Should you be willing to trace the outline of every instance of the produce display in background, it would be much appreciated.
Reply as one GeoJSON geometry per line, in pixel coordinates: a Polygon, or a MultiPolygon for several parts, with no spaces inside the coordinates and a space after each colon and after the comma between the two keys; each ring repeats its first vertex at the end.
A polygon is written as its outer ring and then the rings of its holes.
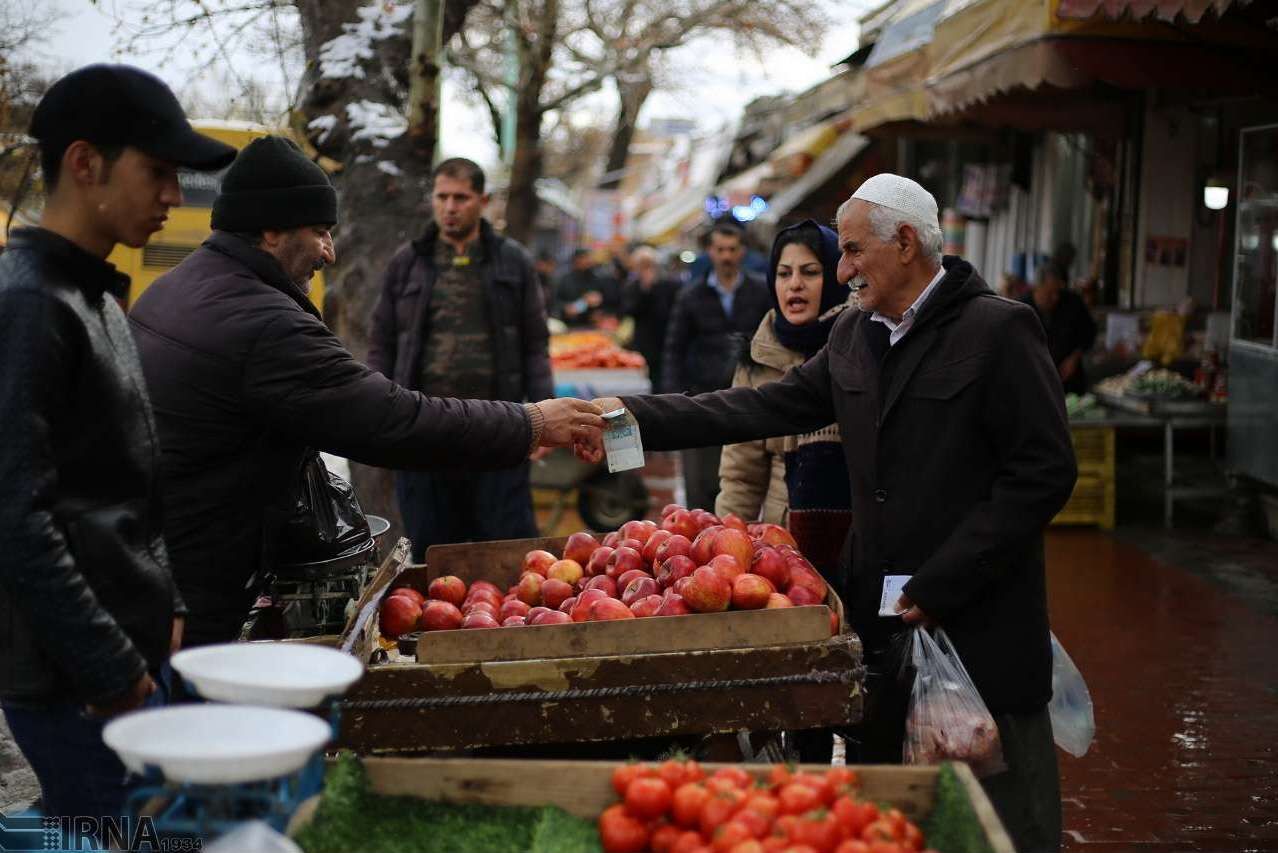
{"type": "MultiPolygon", "coordinates": [[[[478,580],[469,585],[453,575],[433,579],[425,596],[407,586],[394,591],[381,605],[380,630],[389,639],[416,631],[531,626],[826,604],[827,583],[800,552],[788,530],[773,524],[747,524],[731,513],[722,519],[706,511],[670,504],[662,512],[662,522],[632,521],[599,539],[582,531],[568,537],[561,557],[541,549],[527,552],[518,582],[504,591],[490,581],[478,580]]],[[[831,635],[839,633],[838,615],[830,610],[831,635]]]]}
{"type": "Polygon", "coordinates": [[[1126,389],[1126,394],[1142,397],[1175,400],[1193,399],[1202,396],[1204,390],[1177,373],[1166,369],[1155,368],[1140,375],[1131,380],[1126,389]]]}
{"type": "Polygon", "coordinates": [[[598,822],[600,840],[605,853],[703,853],[909,853],[925,849],[924,832],[895,808],[885,808],[861,799],[858,773],[842,766],[819,773],[794,770],[775,764],[761,780],[742,767],[722,767],[707,776],[696,761],[667,760],[659,765],[625,764],[613,772],[613,787],[621,801],[602,812],[598,822]]]}
{"type": "Polygon", "coordinates": [[[1065,395],[1065,401],[1067,416],[1071,419],[1103,416],[1105,410],[1093,394],[1078,395],[1072,392],[1065,395]]]}
{"type": "Polygon", "coordinates": [[[646,361],[639,353],[626,350],[610,342],[605,344],[579,348],[551,356],[552,368],[563,370],[596,369],[614,369],[618,368],[641,369],[646,368],[646,361]]]}

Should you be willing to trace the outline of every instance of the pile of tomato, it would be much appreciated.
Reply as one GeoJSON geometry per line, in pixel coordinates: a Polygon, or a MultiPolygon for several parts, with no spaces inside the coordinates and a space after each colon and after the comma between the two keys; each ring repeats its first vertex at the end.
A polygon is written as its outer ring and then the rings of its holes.
{"type": "Polygon", "coordinates": [[[796,772],[782,765],[772,767],[766,779],[757,779],[741,767],[724,767],[707,776],[697,762],[670,760],[658,765],[626,764],[615,769],[611,783],[622,801],[606,809],[597,821],[602,844],[606,853],[880,853],[910,853],[924,849],[923,833],[897,809],[883,810],[859,797],[859,780],[855,771],[836,766],[822,773],[796,772]]]}

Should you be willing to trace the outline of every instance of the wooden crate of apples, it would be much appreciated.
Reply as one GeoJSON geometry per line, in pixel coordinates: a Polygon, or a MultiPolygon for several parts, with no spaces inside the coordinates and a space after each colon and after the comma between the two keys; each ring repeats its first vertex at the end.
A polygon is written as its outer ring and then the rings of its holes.
{"type": "Polygon", "coordinates": [[[380,625],[383,636],[394,637],[423,632],[543,626],[823,605],[829,603],[829,635],[839,631],[841,606],[822,577],[796,547],[795,541],[786,529],[772,524],[748,525],[732,514],[721,520],[703,509],[690,510],[671,504],[663,510],[661,522],[633,521],[599,539],[586,531],[569,535],[558,554],[540,547],[524,553],[515,579],[509,567],[495,566],[489,578],[465,578],[442,572],[428,556],[428,581],[424,591],[408,583],[393,591],[382,604],[380,625]]]}

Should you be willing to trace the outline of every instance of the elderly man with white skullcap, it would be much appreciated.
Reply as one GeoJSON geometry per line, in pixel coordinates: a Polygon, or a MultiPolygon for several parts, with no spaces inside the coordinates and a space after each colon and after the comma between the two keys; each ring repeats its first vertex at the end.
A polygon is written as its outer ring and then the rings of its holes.
{"type": "Polygon", "coordinates": [[[840,592],[865,649],[868,674],[864,721],[852,733],[853,757],[869,762],[901,762],[910,684],[900,679],[901,642],[910,626],[944,627],[998,726],[1007,770],[982,780],[1020,851],[1060,849],[1059,783],[1047,705],[1051,695],[1051,656],[1046,599],[1043,531],[1071,494],[1077,473],[1059,380],[1033,309],[995,295],[972,265],[958,257],[943,256],[936,201],[922,186],[902,176],[881,174],[867,180],[838,210],[839,278],[858,292],[860,310],[843,313],[823,350],[773,383],[692,396],[666,395],[599,400],[605,410],[623,405],[637,418],[646,449],[659,450],[754,440],[809,431],[838,420],[853,494],[853,522],[846,548],[850,581],[840,592]],[[880,616],[884,596],[900,613],[880,616]]]}

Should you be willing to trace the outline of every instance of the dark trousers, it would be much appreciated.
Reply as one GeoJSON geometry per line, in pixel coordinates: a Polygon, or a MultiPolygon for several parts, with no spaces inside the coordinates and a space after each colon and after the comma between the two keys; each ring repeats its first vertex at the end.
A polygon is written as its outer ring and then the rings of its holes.
{"type": "MultiPolygon", "coordinates": [[[[43,814],[48,817],[119,817],[123,814],[126,800],[138,782],[138,777],[131,776],[114,752],[102,741],[102,731],[107,721],[83,717],[81,706],[69,702],[35,707],[4,704],[3,711],[15,742],[32,768],[41,786],[43,814]]],[[[147,708],[164,706],[168,700],[169,673],[166,665],[161,677],[155,677],[158,690],[144,703],[147,708]]]]}
{"type": "Polygon", "coordinates": [[[720,489],[719,469],[720,463],[721,447],[712,447],[685,449],[680,452],[686,495],[686,505],[688,509],[700,508],[714,513],[716,499],[720,489]]]}
{"type": "Polygon", "coordinates": [[[529,464],[511,469],[487,472],[452,472],[442,473],[398,472],[396,478],[397,501],[411,543],[414,562],[421,562],[428,547],[435,544],[526,538],[539,535],[533,510],[529,480],[529,464]]]}
{"type": "MultiPolygon", "coordinates": [[[[1030,714],[995,714],[1008,770],[980,780],[1004,825],[1018,853],[1055,853],[1060,850],[1062,824],[1058,765],[1048,710],[1044,709],[1030,714]]],[[[874,763],[901,764],[910,689],[893,677],[873,675],[867,679],[867,692],[863,722],[850,732],[852,739],[848,744],[848,763],[874,763]]]]}

